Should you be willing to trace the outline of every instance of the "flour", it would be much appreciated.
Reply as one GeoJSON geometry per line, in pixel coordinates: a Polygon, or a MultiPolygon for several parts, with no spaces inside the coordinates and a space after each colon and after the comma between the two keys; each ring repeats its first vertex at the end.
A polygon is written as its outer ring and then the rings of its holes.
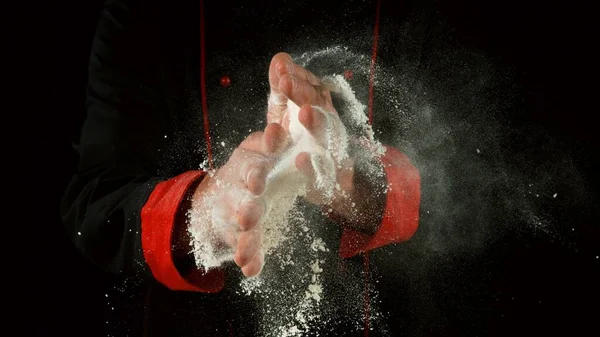
{"type": "MultiPolygon", "coordinates": [[[[267,206],[259,226],[263,230],[261,250],[267,260],[280,243],[286,239],[285,234],[288,223],[288,216],[297,198],[306,194],[306,186],[308,182],[303,174],[296,169],[295,159],[299,153],[306,152],[310,154],[312,166],[316,176],[315,187],[322,193],[326,202],[332,199],[335,191],[341,189],[337,183],[336,173],[344,160],[348,158],[348,138],[345,127],[337,117],[317,106],[313,106],[314,110],[326,116],[324,140],[316,140],[298,120],[299,107],[289,99],[287,108],[290,116],[289,129],[292,145],[280,158],[267,178],[265,190],[261,196],[267,206]]],[[[206,200],[204,209],[190,211],[190,222],[189,231],[193,239],[194,255],[199,265],[208,268],[218,267],[224,262],[233,259],[235,247],[224,247],[218,244],[219,239],[236,232],[237,224],[234,219],[228,218],[241,203],[253,197],[249,193],[234,186],[224,186],[225,182],[216,182],[227,188],[219,195],[205,196],[206,200]]],[[[353,96],[354,94],[348,83],[340,76],[323,79],[325,83],[335,91],[343,94],[353,107],[353,120],[356,125],[364,125],[368,138],[365,138],[365,144],[370,144],[376,154],[384,152],[383,147],[374,141],[372,129],[367,125],[363,105],[353,96]]]]}
{"type": "Polygon", "coordinates": [[[340,120],[331,113],[324,110],[316,106],[312,108],[326,117],[325,136],[325,144],[318,143],[306,130],[299,121],[298,116],[300,108],[291,101],[287,101],[290,118],[290,124],[289,129],[293,144],[296,144],[293,150],[293,155],[292,160],[294,160],[296,155],[302,152],[307,152],[311,154],[311,162],[316,175],[316,187],[325,194],[325,198],[329,199],[333,196],[336,180],[335,173],[337,168],[341,168],[342,161],[348,157],[347,149],[348,143],[346,131],[340,120]]]}
{"type": "MultiPolygon", "coordinates": [[[[289,128],[291,145],[280,157],[266,180],[265,191],[260,195],[265,205],[265,212],[257,227],[263,231],[260,251],[265,257],[265,265],[259,275],[241,280],[239,293],[256,299],[257,303],[262,303],[262,336],[302,336],[328,321],[327,309],[322,307],[324,298],[323,276],[325,265],[324,255],[330,251],[313,226],[297,208],[299,198],[306,195],[307,179],[295,166],[295,158],[302,152],[309,153],[315,176],[315,188],[319,190],[327,202],[341,189],[337,181],[336,171],[342,167],[343,161],[349,158],[349,144],[358,140],[366,155],[377,157],[384,154],[385,148],[375,140],[373,130],[368,124],[365,105],[359,102],[347,81],[340,74],[321,79],[331,91],[341,96],[346,104],[343,108],[347,115],[344,123],[332,113],[316,106],[312,108],[325,116],[325,133],[321,139],[315,139],[298,120],[299,107],[289,100],[287,104],[290,120],[289,128]],[[346,124],[355,131],[351,136],[347,133],[346,124]],[[294,278],[292,282],[285,278],[294,278]],[[288,240],[290,244],[282,244],[288,240]]],[[[197,265],[206,269],[214,268],[234,259],[235,248],[222,243],[225,237],[233,235],[236,240],[238,224],[232,216],[242,203],[256,197],[246,191],[222,181],[217,181],[219,194],[206,195],[203,207],[189,211],[189,231],[197,265]]],[[[373,168],[371,176],[381,176],[381,170],[373,168]]]]}
{"type": "Polygon", "coordinates": [[[381,156],[385,154],[385,149],[381,143],[375,139],[374,132],[371,125],[368,122],[368,118],[366,112],[366,106],[357,99],[349,83],[344,79],[342,75],[337,74],[332,76],[327,76],[322,79],[323,83],[325,83],[331,91],[340,95],[347,106],[345,107],[348,114],[348,121],[355,127],[362,131],[359,136],[362,141],[361,143],[367,147],[374,156],[381,156]]]}
{"type": "MultiPolygon", "coordinates": [[[[322,239],[313,237],[309,232],[306,237],[313,238],[310,249],[311,262],[304,266],[301,266],[300,270],[306,270],[302,275],[304,294],[303,298],[295,295],[303,289],[291,289],[286,293],[276,289],[265,287],[259,290],[261,296],[278,297],[275,301],[279,301],[286,306],[287,311],[284,316],[274,320],[274,316],[264,317],[262,336],[282,337],[297,337],[304,336],[316,325],[324,323],[329,318],[325,316],[325,311],[322,305],[323,287],[321,275],[323,272],[323,265],[324,261],[318,255],[328,251],[322,239]]],[[[243,289],[245,294],[251,294],[254,288],[254,282],[244,281],[243,289]]]]}
{"type": "MultiPolygon", "coordinates": [[[[327,117],[326,138],[325,144],[319,144],[308,132],[298,120],[299,107],[289,100],[288,107],[290,114],[290,133],[293,145],[283,154],[266,179],[266,189],[261,196],[267,206],[262,219],[257,226],[263,230],[261,251],[267,259],[274,249],[286,238],[285,233],[288,223],[288,217],[298,197],[305,195],[308,181],[295,165],[295,159],[299,153],[306,152],[311,155],[311,162],[316,175],[316,188],[322,192],[326,199],[331,199],[336,187],[336,169],[348,155],[346,151],[347,141],[344,127],[339,120],[332,117],[327,117]]],[[[189,231],[193,239],[194,253],[197,263],[205,268],[219,267],[225,261],[233,260],[235,247],[226,247],[218,242],[231,233],[236,233],[237,223],[231,216],[242,203],[253,197],[247,192],[224,182],[216,181],[223,188],[218,195],[214,194],[205,196],[204,208],[189,211],[190,222],[189,231]]],[[[332,115],[318,107],[312,107],[326,116],[332,115]]]]}
{"type": "Polygon", "coordinates": [[[308,287],[308,289],[305,294],[307,299],[314,299],[317,303],[320,301],[322,292],[322,286],[320,282],[320,273],[324,272],[320,264],[322,262],[317,259],[310,265],[312,273],[311,283],[308,287]]]}

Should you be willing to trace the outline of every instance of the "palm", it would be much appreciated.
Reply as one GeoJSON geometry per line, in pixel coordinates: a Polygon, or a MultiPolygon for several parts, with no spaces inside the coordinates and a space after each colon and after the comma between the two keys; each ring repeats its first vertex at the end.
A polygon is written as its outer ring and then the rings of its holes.
{"type": "MultiPolygon", "coordinates": [[[[286,131],[290,132],[290,117],[292,109],[300,107],[298,114],[298,120],[319,144],[324,142],[323,136],[327,127],[333,120],[337,120],[336,124],[339,128],[334,132],[338,135],[345,132],[337,112],[333,106],[330,91],[324,87],[319,78],[301,66],[294,63],[291,57],[285,53],[279,53],[273,57],[269,70],[269,81],[271,90],[268,107],[267,122],[281,124],[286,131]],[[322,109],[313,109],[314,105],[322,109]],[[289,104],[291,100],[295,104],[289,104]]],[[[351,159],[347,158],[342,163],[336,163],[338,170],[336,176],[342,191],[347,192],[352,191],[353,164],[351,159]]],[[[296,159],[296,167],[308,177],[310,181],[314,181],[315,175],[309,153],[303,151],[296,159]]],[[[328,199],[318,189],[312,188],[307,195],[307,200],[317,204],[325,204],[328,199]]]]}
{"type": "Polygon", "coordinates": [[[268,104],[267,123],[279,123],[287,130],[289,126],[289,116],[288,101],[291,101],[299,107],[305,105],[318,106],[329,112],[337,114],[337,112],[333,106],[329,90],[324,89],[319,78],[301,66],[294,63],[291,57],[285,53],[279,53],[272,58],[269,70],[269,82],[271,91],[268,104]]]}

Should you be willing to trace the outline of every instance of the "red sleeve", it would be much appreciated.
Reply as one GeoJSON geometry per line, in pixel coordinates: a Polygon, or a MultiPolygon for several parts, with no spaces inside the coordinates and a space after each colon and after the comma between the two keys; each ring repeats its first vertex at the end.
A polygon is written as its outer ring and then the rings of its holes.
{"type": "Polygon", "coordinates": [[[218,292],[224,287],[224,275],[222,270],[214,269],[204,274],[201,270],[195,270],[185,279],[176,268],[173,260],[171,239],[176,215],[185,196],[191,185],[206,173],[200,171],[189,171],[157,185],[142,209],[141,222],[142,248],[145,260],[156,280],[172,290],[180,290],[204,292],[218,292]]]}
{"type": "Polygon", "coordinates": [[[386,204],[383,218],[377,233],[369,235],[353,230],[345,229],[342,235],[340,250],[340,256],[346,258],[392,243],[397,243],[408,240],[416,231],[418,226],[420,199],[420,176],[418,170],[411,163],[407,156],[394,148],[386,147],[386,154],[381,158],[388,183],[386,204]]]}

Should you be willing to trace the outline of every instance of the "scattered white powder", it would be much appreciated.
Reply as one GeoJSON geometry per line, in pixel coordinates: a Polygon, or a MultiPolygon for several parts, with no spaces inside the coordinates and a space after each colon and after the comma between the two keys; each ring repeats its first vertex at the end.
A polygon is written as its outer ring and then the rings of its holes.
{"type": "Polygon", "coordinates": [[[264,282],[263,283],[263,279],[260,275],[256,277],[246,278],[242,281],[242,290],[245,295],[251,295],[256,292],[260,292],[260,288],[263,286],[264,282]]]}
{"type": "Polygon", "coordinates": [[[200,165],[199,169],[203,171],[208,171],[209,169],[209,162],[207,157],[206,159],[204,159],[202,163],[200,165]]]}
{"type": "MultiPolygon", "coordinates": [[[[311,245],[311,255],[312,259],[309,265],[305,266],[308,271],[303,277],[308,283],[304,291],[304,297],[298,298],[296,303],[289,301],[285,302],[290,310],[290,317],[281,321],[276,323],[270,318],[265,317],[266,320],[263,333],[265,336],[282,337],[280,336],[295,337],[305,336],[314,324],[322,324],[328,319],[323,317],[323,311],[321,307],[321,302],[323,294],[323,287],[321,277],[323,270],[322,265],[325,261],[319,258],[319,254],[323,252],[329,251],[325,246],[324,242],[319,238],[313,238],[311,245]]],[[[244,285],[244,292],[249,292],[247,285],[244,285]]],[[[312,237],[309,233],[308,237],[312,237]]]]}
{"type": "Polygon", "coordinates": [[[319,251],[328,251],[325,246],[325,244],[322,239],[318,238],[316,238],[311,245],[311,249],[316,252],[319,251]]]}
{"type": "MultiPolygon", "coordinates": [[[[261,196],[265,202],[266,210],[258,227],[263,230],[261,251],[267,257],[285,238],[284,233],[288,223],[288,215],[298,197],[304,195],[307,181],[303,174],[299,172],[295,166],[295,157],[302,152],[307,152],[311,154],[311,161],[317,176],[317,187],[328,197],[332,197],[336,180],[335,163],[347,156],[342,150],[336,149],[336,153],[331,154],[331,151],[316,143],[299,122],[294,122],[290,127],[293,141],[293,145],[281,158],[267,178],[265,190],[261,196]]],[[[191,233],[195,257],[198,264],[206,268],[219,267],[224,261],[233,260],[235,247],[224,247],[218,243],[228,235],[236,235],[238,226],[235,219],[230,218],[242,203],[252,197],[249,193],[225,182],[217,181],[221,188],[218,195],[206,195],[203,209],[195,209],[190,211],[190,221],[189,232],[191,233]]],[[[298,107],[291,103],[290,110],[295,111],[294,117],[297,121],[298,107]]],[[[336,143],[346,143],[345,138],[336,143]]]]}
{"type": "Polygon", "coordinates": [[[234,225],[236,220],[231,216],[236,213],[230,210],[234,209],[238,209],[243,200],[249,197],[247,192],[241,190],[234,186],[221,181],[215,181],[219,188],[220,194],[213,193],[204,196],[204,200],[203,207],[196,209],[192,209],[188,212],[189,220],[188,230],[191,236],[193,251],[198,266],[208,269],[220,266],[223,262],[233,260],[235,247],[228,247],[223,244],[224,239],[229,235],[237,236],[234,225]]]}
{"type": "MultiPolygon", "coordinates": [[[[263,230],[261,250],[267,260],[271,253],[285,238],[284,233],[288,223],[288,216],[297,198],[306,194],[306,178],[295,168],[295,158],[302,152],[309,152],[316,177],[316,188],[321,191],[326,200],[330,200],[338,186],[336,176],[337,169],[341,168],[342,161],[348,158],[348,138],[345,127],[337,117],[317,106],[312,107],[327,117],[324,141],[314,139],[298,120],[299,106],[288,100],[288,110],[290,114],[290,134],[293,145],[284,153],[267,178],[265,190],[261,196],[265,202],[266,210],[259,226],[263,230]]],[[[190,222],[189,231],[193,240],[194,253],[197,263],[206,268],[219,267],[224,261],[233,260],[235,249],[217,244],[227,235],[236,235],[237,222],[229,216],[245,201],[253,197],[248,193],[234,186],[225,186],[225,182],[217,182],[225,187],[219,195],[206,195],[205,209],[190,210],[190,222]]],[[[351,103],[351,121],[364,129],[367,136],[364,143],[375,155],[381,155],[386,150],[374,140],[372,128],[368,124],[364,111],[366,107],[357,100],[350,86],[341,75],[323,78],[323,82],[334,91],[342,95],[345,101],[351,103]]]]}
{"type": "Polygon", "coordinates": [[[327,76],[322,79],[323,83],[333,92],[339,94],[347,105],[345,108],[349,115],[348,121],[352,123],[352,126],[361,130],[361,144],[367,148],[372,155],[377,156],[381,156],[385,154],[385,148],[380,142],[375,139],[374,132],[371,125],[368,122],[368,117],[366,113],[366,106],[357,99],[355,94],[349,83],[346,81],[342,75],[337,74],[332,76],[327,76]]]}
{"type": "Polygon", "coordinates": [[[324,271],[319,265],[319,260],[315,260],[311,266],[312,272],[311,283],[308,287],[308,291],[306,291],[306,299],[314,299],[317,303],[320,301],[322,292],[322,286],[320,282],[320,274],[324,271]]]}
{"type": "MultiPolygon", "coordinates": [[[[296,207],[298,198],[306,194],[306,178],[295,168],[295,157],[302,152],[308,152],[311,156],[311,162],[316,175],[316,186],[327,199],[341,189],[337,183],[336,170],[348,156],[349,137],[345,126],[340,119],[318,107],[312,107],[327,116],[325,137],[321,140],[314,139],[301,124],[298,119],[299,107],[289,100],[291,147],[280,158],[267,179],[264,193],[260,197],[265,201],[266,209],[258,227],[263,231],[261,251],[265,257],[265,265],[277,265],[276,269],[264,271],[258,276],[244,279],[241,283],[241,293],[247,296],[254,296],[262,305],[262,336],[304,336],[309,331],[328,322],[321,307],[324,294],[322,276],[325,261],[321,255],[329,251],[322,239],[317,237],[312,227],[296,207]],[[299,278],[300,290],[298,284],[282,289],[280,284],[286,284],[285,277],[299,278]],[[307,246],[296,253],[299,235],[304,236],[307,246]],[[288,246],[281,243],[291,238],[295,239],[288,246]],[[289,267],[300,274],[288,275],[289,267]],[[290,222],[296,226],[292,231],[290,222]]],[[[242,203],[253,197],[246,191],[217,180],[218,194],[207,195],[201,209],[194,209],[189,212],[189,229],[197,265],[207,269],[220,266],[224,262],[233,260],[235,248],[222,245],[223,238],[232,235],[236,238],[238,225],[232,216],[242,203]]],[[[349,114],[347,121],[354,130],[360,130],[359,134],[352,137],[368,150],[367,154],[374,157],[383,155],[386,149],[374,139],[374,133],[368,122],[365,105],[359,102],[347,81],[340,74],[323,78],[323,83],[334,92],[340,95],[347,104],[344,111],[349,114]]],[[[373,168],[372,175],[381,176],[381,170],[373,168]]]]}
{"type": "Polygon", "coordinates": [[[290,116],[290,124],[289,128],[292,141],[295,145],[291,150],[291,155],[287,157],[290,159],[291,163],[282,163],[275,168],[273,175],[275,177],[279,174],[278,169],[293,167],[295,169],[294,161],[297,155],[302,152],[307,152],[311,154],[311,162],[316,175],[316,186],[324,195],[329,200],[333,195],[336,184],[336,167],[341,169],[341,162],[348,157],[347,151],[348,141],[345,128],[341,121],[330,113],[325,111],[319,107],[313,105],[313,109],[323,114],[326,118],[325,144],[319,144],[306,130],[299,121],[298,117],[299,111],[299,107],[291,101],[288,101],[288,109],[290,116]]]}

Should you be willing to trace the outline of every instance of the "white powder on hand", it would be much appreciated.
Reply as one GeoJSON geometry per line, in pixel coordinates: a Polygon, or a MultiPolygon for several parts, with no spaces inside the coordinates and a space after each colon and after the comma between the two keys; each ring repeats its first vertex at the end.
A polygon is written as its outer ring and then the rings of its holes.
{"type": "MultiPolygon", "coordinates": [[[[285,230],[288,225],[288,216],[294,205],[297,198],[306,194],[307,178],[295,167],[295,158],[302,152],[309,152],[316,177],[316,187],[327,199],[331,199],[337,185],[336,173],[342,160],[347,159],[347,139],[345,129],[338,118],[316,106],[312,108],[328,116],[324,142],[318,143],[298,120],[299,106],[288,100],[288,110],[290,114],[290,134],[293,144],[281,157],[267,178],[265,190],[261,196],[265,202],[266,210],[258,226],[258,230],[263,230],[261,250],[267,260],[272,251],[285,239],[285,230]]],[[[234,219],[229,218],[246,198],[251,198],[249,193],[234,186],[225,186],[225,182],[217,182],[222,188],[219,194],[206,196],[204,208],[190,211],[190,223],[189,230],[191,234],[195,257],[198,265],[207,269],[220,266],[224,261],[233,260],[235,247],[224,247],[218,240],[238,226],[234,219]]]]}
{"type": "MultiPolygon", "coordinates": [[[[258,226],[263,232],[261,249],[267,265],[271,259],[278,268],[266,268],[268,273],[245,279],[241,284],[241,294],[255,297],[263,306],[262,320],[264,336],[302,336],[313,327],[324,323],[327,319],[322,310],[324,291],[322,280],[325,260],[319,255],[329,251],[322,239],[315,236],[317,232],[300,211],[296,211],[297,199],[306,194],[307,180],[295,166],[295,157],[302,152],[308,152],[311,156],[311,161],[316,177],[316,186],[326,199],[331,197],[338,188],[336,170],[348,155],[349,142],[346,128],[338,117],[317,107],[312,107],[328,116],[325,137],[318,142],[312,137],[298,120],[299,107],[289,100],[287,108],[290,115],[290,134],[292,146],[282,155],[267,178],[265,192],[260,196],[265,199],[266,211],[258,226]],[[288,284],[284,280],[290,269],[296,271],[292,277],[299,279],[301,285],[289,289],[278,284],[288,284]],[[306,238],[306,243],[297,242],[299,235],[306,238]],[[290,244],[281,245],[287,239],[294,241],[290,244]],[[290,228],[290,223],[296,224],[294,228],[290,228]],[[280,273],[276,277],[271,273],[280,273]],[[297,256],[302,253],[304,258],[297,256]]],[[[220,194],[207,196],[202,208],[191,210],[189,214],[189,229],[197,265],[202,268],[207,269],[221,266],[226,261],[233,260],[235,248],[223,245],[221,235],[233,227],[237,228],[235,221],[226,217],[250,196],[248,192],[218,181],[220,194]],[[219,198],[228,201],[218,203],[219,198]]],[[[351,87],[340,74],[322,79],[324,83],[334,92],[342,96],[345,103],[346,123],[360,134],[352,136],[367,150],[366,155],[375,157],[383,155],[386,149],[375,140],[365,112],[365,106],[357,100],[351,87]]],[[[379,176],[381,171],[373,169],[374,176],[379,176]]]]}

